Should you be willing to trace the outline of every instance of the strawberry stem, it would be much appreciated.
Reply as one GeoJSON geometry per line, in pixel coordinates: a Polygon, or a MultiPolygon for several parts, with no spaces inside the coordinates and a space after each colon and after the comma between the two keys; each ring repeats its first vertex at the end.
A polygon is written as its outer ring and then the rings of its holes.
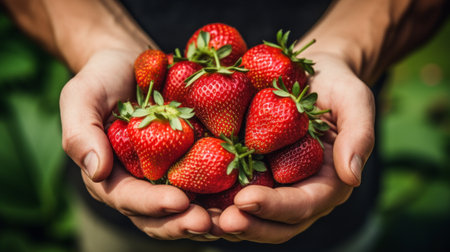
{"type": "Polygon", "coordinates": [[[305,86],[305,87],[300,94],[295,100],[296,103],[299,103],[302,98],[309,88],[309,85],[305,86]]]}
{"type": "Polygon", "coordinates": [[[243,158],[253,153],[254,153],[255,150],[253,149],[248,151],[244,153],[243,153],[238,156],[239,159],[243,158]]]}
{"type": "Polygon", "coordinates": [[[143,105],[143,108],[147,107],[149,100],[151,95],[150,95],[152,91],[154,84],[153,79],[150,83],[148,91],[143,105]]]}

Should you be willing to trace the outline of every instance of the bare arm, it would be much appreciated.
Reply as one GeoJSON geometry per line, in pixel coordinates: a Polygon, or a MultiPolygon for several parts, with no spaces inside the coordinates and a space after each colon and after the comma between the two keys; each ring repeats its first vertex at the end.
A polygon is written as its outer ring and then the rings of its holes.
{"type": "Polygon", "coordinates": [[[358,77],[368,84],[372,84],[389,66],[432,36],[448,13],[448,3],[444,0],[367,0],[363,1],[357,0],[341,0],[335,2],[324,16],[302,40],[306,42],[316,37],[317,43],[309,52],[323,51],[334,54],[346,61],[358,77]]]}
{"type": "Polygon", "coordinates": [[[149,46],[157,48],[156,44],[144,33],[118,2],[103,0],[67,0],[63,1],[53,0],[2,0],[12,17],[23,30],[52,53],[65,61],[74,72],[78,72],[87,62],[90,57],[96,52],[103,49],[116,49],[140,52],[149,46]]]}

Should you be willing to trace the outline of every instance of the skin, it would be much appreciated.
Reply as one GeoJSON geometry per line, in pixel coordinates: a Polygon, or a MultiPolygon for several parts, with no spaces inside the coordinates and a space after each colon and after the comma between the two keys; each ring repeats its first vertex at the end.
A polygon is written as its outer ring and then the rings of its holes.
{"type": "Polygon", "coordinates": [[[333,111],[323,116],[332,128],[324,137],[324,165],[316,176],[292,186],[273,189],[256,186],[248,186],[235,197],[235,204],[222,212],[216,209],[207,210],[191,204],[183,192],[171,186],[155,185],[134,178],[113,163],[113,153],[105,133],[105,125],[111,122],[111,112],[117,101],[133,97],[134,81],[132,66],[137,55],[149,45],[153,48],[158,47],[135,23],[116,1],[66,0],[1,0],[3,4],[20,27],[48,50],[65,62],[76,75],[66,84],[61,93],[60,104],[64,151],[81,167],[85,187],[95,199],[105,203],[130,218],[136,226],[151,237],[167,240],[185,238],[202,241],[222,238],[233,241],[246,240],[268,243],[282,243],[305,230],[321,217],[330,213],[334,208],[348,199],[353,189],[361,183],[361,173],[374,145],[374,98],[368,86],[391,64],[427,39],[435,29],[445,14],[444,1],[377,0],[366,1],[350,0],[336,1],[324,16],[298,44],[298,48],[315,38],[318,42],[299,56],[315,60],[317,74],[310,80],[311,90],[319,94],[318,107],[329,108],[333,111]],[[154,202],[151,195],[157,195],[161,200],[154,202]]]}

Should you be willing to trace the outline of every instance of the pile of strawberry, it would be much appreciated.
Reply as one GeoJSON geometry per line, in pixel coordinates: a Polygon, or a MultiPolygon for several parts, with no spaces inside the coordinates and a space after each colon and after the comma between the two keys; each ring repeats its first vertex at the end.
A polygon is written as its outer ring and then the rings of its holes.
{"type": "Polygon", "coordinates": [[[244,40],[235,28],[219,23],[213,23],[196,30],[188,42],[183,56],[179,50],[167,55],[159,50],[147,49],[136,59],[134,67],[137,86],[137,101],[118,102],[117,119],[108,130],[108,137],[117,156],[127,170],[137,178],[146,179],[155,184],[168,184],[181,188],[195,202],[207,208],[215,207],[223,209],[232,204],[236,193],[247,185],[262,185],[271,187],[298,182],[316,173],[321,166],[323,158],[323,146],[317,136],[328,129],[328,125],[317,118],[327,111],[316,108],[317,93],[308,93],[307,76],[314,74],[312,61],[297,56],[313,42],[298,51],[293,51],[294,44],[287,46],[289,32],[277,32],[277,44],[265,42],[248,50],[244,40]]]}

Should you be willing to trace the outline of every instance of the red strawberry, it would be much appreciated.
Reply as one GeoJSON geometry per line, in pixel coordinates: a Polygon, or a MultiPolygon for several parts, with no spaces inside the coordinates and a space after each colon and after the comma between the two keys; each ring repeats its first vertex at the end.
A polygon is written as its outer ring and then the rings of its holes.
{"type": "Polygon", "coordinates": [[[134,176],[138,178],[144,178],[142,170],[140,166],[140,161],[132,143],[131,143],[127,129],[128,122],[118,119],[111,124],[108,130],[107,134],[110,142],[118,158],[127,170],[134,176]]]}
{"type": "Polygon", "coordinates": [[[329,111],[317,111],[314,105],[317,98],[317,93],[306,95],[307,87],[300,93],[299,83],[295,83],[293,87],[293,94],[289,93],[280,78],[280,83],[283,87],[283,90],[278,87],[274,81],[275,88],[266,88],[257,93],[252,102],[249,109],[245,133],[245,145],[259,154],[267,154],[297,141],[303,137],[307,132],[309,127],[309,118],[314,119],[318,128],[326,130],[326,124],[321,121],[317,121],[315,116],[329,111]]]}
{"type": "Polygon", "coordinates": [[[200,139],[196,142],[185,156],[172,167],[170,169],[168,173],[168,178],[171,184],[187,191],[198,193],[216,193],[230,188],[235,182],[239,171],[233,170],[227,175],[227,170],[229,165],[235,158],[235,154],[232,153],[223,148],[221,144],[226,142],[223,140],[210,137],[200,139]]]}
{"type": "Polygon", "coordinates": [[[212,23],[204,26],[197,30],[190,38],[186,46],[186,57],[191,59],[198,60],[205,56],[213,57],[207,49],[212,47],[217,50],[227,45],[231,45],[231,52],[227,52],[221,59],[221,63],[226,66],[233,65],[247,50],[247,45],[238,31],[234,28],[228,25],[221,23],[212,23]],[[200,34],[202,30],[204,34],[200,34]],[[205,36],[204,39],[200,37],[205,36]]]}
{"type": "MultiPolygon", "coordinates": [[[[220,193],[212,194],[199,195],[196,199],[197,203],[202,206],[206,209],[211,208],[218,208],[223,210],[234,203],[234,199],[238,192],[243,189],[247,185],[243,185],[240,183],[235,183],[235,185],[229,189],[220,193]]],[[[255,172],[251,180],[248,185],[262,185],[262,186],[273,187],[274,185],[274,180],[269,170],[263,172],[255,172]]]]}
{"type": "Polygon", "coordinates": [[[140,54],[135,61],[134,66],[135,77],[138,85],[146,94],[151,81],[154,81],[154,90],[161,90],[162,86],[165,76],[167,70],[168,62],[166,54],[159,50],[149,49],[140,54]]]}
{"type": "Polygon", "coordinates": [[[297,142],[280,150],[270,154],[267,156],[275,180],[279,183],[294,183],[311,176],[319,171],[323,161],[323,149],[319,141],[308,134],[297,142]]]}
{"type": "Polygon", "coordinates": [[[222,135],[222,139],[210,137],[205,137],[198,140],[184,157],[171,167],[168,173],[168,178],[171,184],[180,188],[183,190],[202,194],[217,193],[228,189],[236,182],[238,175],[240,183],[247,184],[249,182],[247,176],[253,175],[253,170],[262,171],[261,166],[265,168],[261,161],[253,161],[251,154],[253,150],[249,151],[248,148],[227,138],[222,135]]]}
{"type": "Polygon", "coordinates": [[[187,105],[195,109],[197,118],[216,136],[223,134],[228,137],[233,133],[237,135],[240,129],[244,115],[254,93],[254,90],[245,74],[239,72],[235,72],[229,75],[219,73],[205,74],[194,82],[187,96],[187,105]]]}
{"type": "Polygon", "coordinates": [[[207,129],[197,118],[193,117],[189,119],[189,121],[193,127],[194,133],[194,139],[197,140],[204,137],[211,136],[213,135],[207,130],[207,129]]]}
{"type": "Polygon", "coordinates": [[[189,61],[181,61],[174,64],[168,71],[163,90],[163,95],[166,100],[174,100],[180,102],[184,104],[185,102],[187,92],[188,94],[189,87],[186,87],[185,80],[190,76],[201,69],[202,67],[200,64],[189,61]]]}
{"type": "Polygon", "coordinates": [[[307,59],[301,58],[297,58],[298,54],[304,50],[314,42],[309,44],[299,51],[293,52],[293,46],[287,47],[286,43],[290,32],[283,34],[281,30],[277,34],[278,45],[267,42],[256,46],[248,50],[244,55],[242,59],[243,65],[248,70],[247,75],[256,89],[261,90],[270,87],[273,80],[282,77],[282,79],[289,91],[291,91],[294,83],[298,82],[302,88],[304,88],[307,78],[305,71],[310,74],[314,73],[312,66],[314,63],[307,59]]]}
{"type": "Polygon", "coordinates": [[[144,176],[150,180],[157,180],[163,177],[171,165],[188,151],[194,142],[194,132],[190,125],[185,121],[193,116],[192,109],[179,107],[181,104],[177,102],[171,102],[165,105],[161,94],[154,90],[154,100],[157,105],[147,106],[147,102],[152,89],[151,84],[146,100],[141,108],[135,110],[129,123],[127,128],[132,142],[140,160],[144,176]]]}
{"type": "Polygon", "coordinates": [[[245,69],[238,67],[242,61],[238,60],[233,66],[227,67],[221,66],[216,52],[213,51],[216,65],[215,67],[205,67],[190,77],[186,80],[188,86],[192,85],[190,88],[186,98],[186,104],[195,109],[197,118],[216,136],[224,135],[230,137],[232,134],[237,135],[240,129],[244,115],[255,91],[249,80],[243,72],[245,69]]]}

